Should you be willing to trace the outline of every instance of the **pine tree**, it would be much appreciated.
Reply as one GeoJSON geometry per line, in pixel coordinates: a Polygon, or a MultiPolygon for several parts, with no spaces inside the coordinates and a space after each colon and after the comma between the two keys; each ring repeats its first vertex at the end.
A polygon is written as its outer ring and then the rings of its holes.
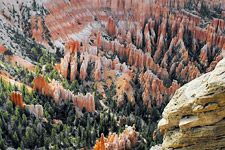
{"type": "Polygon", "coordinates": [[[16,147],[18,147],[20,143],[19,144],[19,139],[17,134],[18,133],[14,132],[13,137],[13,143],[14,143],[16,147]]]}
{"type": "Polygon", "coordinates": [[[24,150],[25,147],[24,146],[23,140],[22,142],[21,140],[20,147],[21,149],[24,150]]]}
{"type": "Polygon", "coordinates": [[[27,125],[27,118],[25,114],[23,114],[22,117],[22,125],[25,126],[27,125]]]}
{"type": "Polygon", "coordinates": [[[93,144],[94,143],[96,138],[96,130],[97,129],[93,128],[91,136],[91,140],[93,144]]]}
{"type": "Polygon", "coordinates": [[[2,150],[6,149],[5,141],[2,136],[2,134],[0,134],[0,149],[4,149],[2,150]]]}
{"type": "Polygon", "coordinates": [[[52,128],[51,135],[52,140],[55,145],[56,143],[56,132],[55,128],[52,128]]]}
{"type": "Polygon", "coordinates": [[[78,137],[77,140],[77,147],[80,148],[80,144],[81,140],[80,142],[80,137],[78,137]]]}
{"type": "Polygon", "coordinates": [[[78,124],[79,118],[78,117],[78,113],[76,113],[75,118],[73,123],[76,127],[78,124]]]}

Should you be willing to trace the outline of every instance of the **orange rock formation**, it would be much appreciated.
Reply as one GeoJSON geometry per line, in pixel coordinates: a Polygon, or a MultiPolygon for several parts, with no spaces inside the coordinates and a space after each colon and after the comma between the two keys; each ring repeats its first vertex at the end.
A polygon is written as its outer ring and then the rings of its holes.
{"type": "Polygon", "coordinates": [[[43,77],[39,76],[38,78],[36,77],[33,82],[34,84],[34,91],[36,88],[44,95],[49,95],[54,99],[57,104],[61,98],[62,99],[68,101],[72,100],[74,105],[74,106],[78,106],[81,109],[85,108],[84,107],[90,112],[95,112],[95,107],[94,96],[88,92],[87,95],[83,96],[83,94],[74,95],[71,91],[64,89],[60,83],[54,80],[51,83],[45,82],[44,75],[43,77]]]}
{"type": "Polygon", "coordinates": [[[15,105],[17,105],[22,108],[24,107],[23,104],[22,95],[20,93],[16,92],[12,92],[11,95],[11,101],[14,102],[15,105]]]}
{"type": "MultiPolygon", "coordinates": [[[[165,99],[165,95],[174,94],[174,86],[188,82],[199,76],[204,72],[207,72],[213,69],[222,56],[221,51],[225,42],[225,37],[223,32],[225,25],[224,20],[214,18],[206,27],[202,27],[204,20],[197,12],[188,12],[184,6],[190,0],[147,0],[143,1],[139,0],[134,1],[130,0],[125,0],[89,1],[85,0],[81,1],[74,0],[67,3],[64,1],[56,1],[55,4],[61,8],[60,10],[48,2],[44,4],[50,13],[45,18],[46,24],[52,36],[51,40],[54,41],[61,38],[66,44],[65,54],[63,59],[61,60],[61,64],[56,67],[61,73],[64,78],[68,78],[68,68],[71,67],[70,78],[71,81],[75,80],[77,72],[80,72],[80,79],[86,79],[87,75],[87,69],[90,62],[95,63],[95,68],[91,73],[93,74],[95,81],[107,80],[102,69],[106,66],[117,72],[121,71],[125,74],[131,75],[133,70],[129,68],[144,67],[152,72],[158,78],[145,85],[147,87],[155,86],[154,91],[149,90],[145,90],[143,94],[144,102],[150,106],[150,100],[152,95],[159,105],[165,99]],[[117,55],[118,57],[115,61],[104,58],[97,52],[101,49],[117,55]],[[78,50],[82,52],[81,57],[82,64],[80,70],[77,70],[76,53],[78,50]],[[119,62],[125,57],[127,60],[128,64],[123,64],[119,62]],[[160,91],[163,86],[166,90],[160,91]],[[97,48],[90,47],[89,44],[97,48]],[[100,23],[101,27],[96,25],[100,23]],[[81,40],[83,46],[79,43],[81,40]]],[[[42,30],[41,23],[41,19],[36,23],[33,16],[32,21],[33,37],[43,42],[41,36],[42,30]],[[39,27],[36,32],[35,24],[39,27]]],[[[224,9],[225,5],[219,0],[204,0],[205,4],[210,8],[218,6],[224,9]]],[[[201,4],[198,0],[193,0],[192,3],[200,10],[201,4]]],[[[223,10],[222,18],[225,14],[223,10]]]]}
{"type": "Polygon", "coordinates": [[[129,149],[135,146],[136,146],[139,134],[139,133],[135,131],[135,126],[131,127],[132,126],[126,126],[125,130],[119,136],[115,133],[112,134],[110,131],[108,138],[109,139],[104,138],[104,134],[101,134],[101,138],[99,142],[97,139],[96,144],[94,147],[94,150],[112,150],[119,149],[117,150],[129,149]]]}
{"type": "Polygon", "coordinates": [[[180,86],[177,82],[178,81],[173,81],[172,85],[168,88],[163,85],[163,81],[161,80],[149,70],[148,69],[145,73],[141,73],[139,78],[142,84],[144,84],[144,88],[143,99],[144,104],[148,105],[148,108],[151,109],[151,105],[152,101],[156,100],[157,107],[158,106],[160,106],[164,100],[169,99],[170,99],[172,94],[173,96],[175,92],[180,86]]]}
{"type": "Polygon", "coordinates": [[[115,36],[116,34],[116,28],[115,23],[113,18],[109,17],[108,20],[108,24],[107,25],[108,31],[111,36],[115,36]]]}
{"type": "Polygon", "coordinates": [[[43,106],[39,105],[28,105],[24,104],[25,109],[26,108],[37,117],[41,117],[42,119],[43,115],[43,106]]]}
{"type": "Polygon", "coordinates": [[[23,104],[22,96],[23,95],[17,92],[12,92],[11,94],[11,98],[12,102],[13,102],[20,107],[23,108],[25,107],[26,108],[31,112],[29,113],[33,113],[36,117],[41,117],[42,119],[43,115],[43,107],[40,105],[29,105],[23,104]]]}

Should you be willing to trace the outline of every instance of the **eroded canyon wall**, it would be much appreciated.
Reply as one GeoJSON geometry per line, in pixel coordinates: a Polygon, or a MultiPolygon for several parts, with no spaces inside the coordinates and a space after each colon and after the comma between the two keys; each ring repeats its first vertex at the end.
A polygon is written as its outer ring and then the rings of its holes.
{"type": "MultiPolygon", "coordinates": [[[[225,56],[225,38],[224,33],[225,27],[224,14],[225,4],[219,0],[205,0],[203,4],[198,0],[188,1],[190,0],[138,0],[134,1],[130,0],[79,0],[63,1],[59,0],[54,2],[41,0],[37,2],[37,7],[32,9],[29,13],[26,8],[32,4],[30,0],[26,0],[23,4],[13,2],[3,7],[1,13],[1,19],[5,21],[1,26],[1,31],[5,38],[8,32],[4,31],[7,26],[7,30],[14,25],[19,28],[18,33],[23,32],[27,33],[23,37],[35,40],[51,49],[51,45],[65,49],[64,56],[61,60],[61,64],[55,67],[61,73],[64,78],[69,78],[71,82],[77,79],[77,73],[79,72],[79,78],[83,80],[87,79],[87,71],[91,63],[96,63],[93,72],[95,81],[106,80],[104,70],[109,69],[118,72],[120,69],[124,74],[128,74],[132,79],[133,75],[132,72],[138,68],[144,68],[142,75],[148,74],[155,79],[145,83],[143,81],[141,86],[146,87],[142,95],[144,103],[150,107],[155,100],[158,105],[163,103],[166,99],[170,99],[178,87],[198,77],[202,74],[213,70],[218,62],[225,56]],[[216,12],[212,18],[202,15],[202,10],[205,4],[210,12],[216,12]],[[117,56],[115,60],[111,60],[104,57],[99,51],[112,53],[117,56]],[[81,51],[81,65],[80,70],[78,70],[77,51],[81,51]],[[25,12],[31,14],[22,18],[25,12]],[[11,11],[15,7],[14,18],[11,11]],[[24,22],[28,23],[25,26],[24,22]],[[219,10],[217,14],[216,10],[219,10]]],[[[4,47],[7,42],[6,40],[2,40],[4,47]]],[[[134,97],[131,93],[130,98],[134,97]]],[[[14,40],[13,36],[9,38],[14,40]]]]}

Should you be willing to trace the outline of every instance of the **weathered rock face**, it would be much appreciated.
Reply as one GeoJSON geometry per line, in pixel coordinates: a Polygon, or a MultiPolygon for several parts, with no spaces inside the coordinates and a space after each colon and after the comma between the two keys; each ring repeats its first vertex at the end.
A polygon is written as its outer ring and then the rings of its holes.
{"type": "Polygon", "coordinates": [[[80,50],[80,44],[78,40],[74,41],[72,41],[67,43],[66,48],[64,52],[65,56],[67,53],[72,54],[76,54],[74,53],[80,50]]]}
{"type": "MultiPolygon", "coordinates": [[[[35,68],[35,66],[33,64],[26,60],[21,58],[22,57],[17,56],[14,54],[12,55],[4,55],[4,57],[7,61],[11,62],[12,65],[20,65],[21,67],[28,68],[30,70],[34,70],[35,68]]],[[[4,52],[8,51],[6,50],[8,49],[4,47],[1,43],[0,41],[0,54],[2,54],[3,56],[4,52]]]]}
{"type": "Polygon", "coordinates": [[[135,146],[138,140],[139,133],[135,131],[135,127],[127,126],[126,126],[125,130],[119,136],[115,133],[112,134],[110,131],[108,138],[109,139],[104,138],[104,134],[101,135],[101,138],[99,142],[97,139],[96,144],[94,147],[94,150],[104,150],[108,149],[109,150],[113,150],[117,149],[120,150],[125,149],[129,149],[135,146]]]}
{"type": "MultiPolygon", "coordinates": [[[[71,82],[75,80],[76,78],[77,73],[79,70],[78,71],[77,55],[77,51],[81,51],[81,57],[82,62],[80,70],[80,79],[85,79],[87,75],[87,73],[88,63],[91,61],[95,61],[96,59],[97,51],[97,47],[95,46],[87,46],[82,47],[82,51],[78,41],[75,42],[72,42],[68,43],[64,52],[65,54],[64,58],[61,58],[61,63],[56,65],[54,68],[58,70],[62,75],[65,78],[69,77],[68,76],[69,73],[70,75],[70,80],[71,82]],[[69,68],[70,66],[70,72],[68,72],[69,68]],[[94,60],[91,60],[92,59],[94,60]]],[[[101,78],[99,72],[101,68],[101,62],[97,61],[96,62],[95,72],[96,80],[97,80],[101,78]]]]}
{"type": "Polygon", "coordinates": [[[63,57],[65,58],[61,58],[60,71],[63,77],[66,78],[67,78],[68,67],[69,65],[70,60],[70,56],[71,55],[67,54],[63,57]]]}
{"type": "Polygon", "coordinates": [[[77,71],[78,67],[77,69],[78,66],[77,61],[77,56],[76,55],[72,58],[71,62],[70,67],[71,68],[70,77],[71,82],[75,80],[76,78],[77,73],[78,69],[77,71]]]}
{"type": "Polygon", "coordinates": [[[102,64],[101,66],[101,61],[102,60],[98,59],[95,64],[95,81],[102,79],[101,78],[101,70],[102,64]]]}
{"type": "MultiPolygon", "coordinates": [[[[173,86],[173,82],[182,85],[198,77],[203,73],[213,70],[215,66],[223,57],[222,53],[223,53],[224,38],[224,35],[220,32],[224,30],[224,21],[220,19],[213,19],[211,23],[206,28],[201,28],[197,25],[201,23],[201,17],[192,14],[182,9],[179,15],[176,11],[172,14],[168,15],[169,10],[159,7],[161,6],[156,7],[150,6],[154,8],[151,15],[151,19],[148,20],[144,26],[135,23],[131,21],[124,26],[122,21],[117,24],[118,31],[119,31],[114,41],[110,41],[103,37],[98,37],[98,41],[94,43],[100,43],[103,48],[119,55],[119,61],[125,57],[129,65],[133,67],[145,67],[150,70],[161,81],[157,82],[152,80],[149,85],[153,84],[156,90],[144,90],[143,97],[144,103],[151,105],[150,100],[151,99],[150,95],[157,95],[154,97],[159,105],[163,100],[165,100],[166,95],[170,95],[170,99],[174,94],[167,91],[163,94],[165,90],[159,90],[159,87],[166,87],[173,86]]],[[[164,4],[161,0],[158,4],[167,5],[171,5],[168,3],[164,4]]],[[[181,4],[179,7],[183,7],[181,4]]],[[[150,87],[147,84],[146,87],[150,87]]]]}
{"type": "Polygon", "coordinates": [[[222,15],[221,17],[224,18],[225,16],[225,10],[224,12],[223,10],[222,15]]]}
{"type": "Polygon", "coordinates": [[[116,29],[115,22],[113,18],[109,17],[108,20],[107,28],[109,33],[109,35],[114,36],[116,35],[116,29]]]}
{"type": "Polygon", "coordinates": [[[87,111],[91,112],[95,112],[95,107],[94,96],[88,92],[84,97],[83,94],[74,95],[71,91],[64,89],[60,83],[56,81],[52,81],[51,83],[45,82],[44,75],[43,77],[39,76],[38,78],[36,77],[33,82],[34,84],[34,91],[37,87],[39,89],[39,93],[40,92],[44,95],[50,95],[54,99],[57,104],[61,98],[62,99],[68,101],[72,100],[74,105],[74,106],[78,106],[81,110],[82,109],[85,107],[87,111]]]}
{"type": "Polygon", "coordinates": [[[82,63],[80,70],[80,79],[84,79],[83,80],[86,78],[87,74],[88,62],[89,64],[90,58],[88,57],[84,57],[84,61],[82,63]]]}
{"type": "Polygon", "coordinates": [[[11,94],[11,98],[12,102],[13,102],[20,107],[23,108],[25,107],[26,108],[31,112],[29,113],[33,113],[36,117],[41,117],[42,119],[43,115],[43,107],[40,105],[29,105],[23,104],[22,95],[21,93],[16,92],[12,92],[11,94]]]}
{"type": "Polygon", "coordinates": [[[169,96],[174,95],[175,91],[181,86],[175,81],[173,81],[172,85],[168,88],[164,86],[163,81],[161,80],[154,74],[149,70],[147,70],[143,75],[143,72],[141,73],[139,78],[141,83],[144,84],[143,100],[144,104],[148,105],[148,108],[151,109],[151,105],[152,101],[156,101],[156,105],[159,106],[163,103],[163,100],[172,98],[169,96]]]}
{"type": "Polygon", "coordinates": [[[166,107],[163,113],[163,117],[158,124],[158,128],[165,130],[164,140],[162,144],[163,148],[186,149],[219,149],[224,148],[225,138],[225,97],[225,58],[218,63],[213,71],[203,75],[200,77],[190,82],[179,89],[176,92],[172,99],[166,107]]]}
{"type": "MultiPolygon", "coordinates": [[[[58,0],[53,3],[49,1],[38,0],[37,4],[41,6],[36,12],[32,7],[30,18],[23,14],[25,7],[30,0],[24,0],[24,5],[20,0],[17,4],[13,1],[9,0],[8,5],[2,5],[0,13],[0,19],[7,23],[0,24],[2,37],[7,37],[7,32],[2,32],[7,28],[12,27],[16,32],[18,26],[19,30],[25,32],[29,40],[33,37],[38,42],[49,46],[50,50],[50,43],[61,49],[65,49],[64,56],[61,60],[61,64],[56,66],[64,78],[70,78],[71,82],[79,78],[84,80],[90,72],[87,73],[90,62],[95,64],[95,70],[91,70],[91,75],[96,81],[106,80],[102,67],[107,67],[117,73],[121,71],[125,74],[131,75],[133,70],[144,67],[152,72],[159,79],[146,83],[146,88],[153,84],[154,90],[145,90],[143,96],[144,102],[150,106],[151,94],[159,105],[167,98],[166,95],[172,96],[176,88],[170,88],[170,86],[174,86],[177,81],[180,86],[198,77],[203,73],[213,70],[218,61],[222,59],[221,50],[225,42],[225,37],[223,33],[225,25],[224,20],[220,18],[208,19],[202,18],[198,12],[201,8],[201,2],[196,0],[192,0],[192,7],[199,9],[190,13],[185,6],[191,0],[105,0],[78,0],[68,1],[58,0]],[[102,52],[100,55],[99,51],[112,53],[118,56],[116,61],[104,58],[102,52]],[[81,67],[77,62],[76,51],[80,51],[82,56],[81,67]],[[11,11],[14,5],[16,9],[16,17],[6,18],[12,15],[11,11]],[[30,22],[26,27],[23,22],[30,22]],[[122,60],[128,61],[124,65],[122,60]],[[208,26],[203,25],[207,22],[208,26]],[[67,43],[65,47],[63,43],[67,43]]],[[[205,4],[210,8],[217,7],[222,9],[222,18],[224,15],[225,4],[219,0],[204,0],[205,4]]],[[[3,46],[11,47],[7,44],[9,37],[0,40],[3,46]]],[[[20,45],[10,48],[20,47],[20,45]]],[[[19,64],[28,64],[23,62],[19,64]]],[[[121,94],[119,99],[122,100],[121,94]]],[[[13,36],[9,39],[14,39],[13,36]]]]}
{"type": "MultiPolygon", "coordinates": [[[[127,93],[128,99],[133,103],[131,104],[135,104],[135,100],[134,96],[133,89],[130,83],[131,79],[133,76],[133,72],[125,63],[121,64],[117,56],[115,58],[112,62],[112,60],[105,57],[106,56],[97,55],[97,46],[89,46],[83,45],[83,46],[79,48],[80,53],[80,58],[81,66],[79,71],[78,69],[78,65],[77,61],[78,57],[76,51],[71,52],[71,50],[70,50],[72,46],[67,46],[67,48],[65,51],[65,55],[63,59],[61,59],[61,63],[56,65],[55,69],[59,70],[63,77],[66,78],[68,77],[69,63],[70,65],[70,78],[71,82],[75,80],[76,78],[77,73],[79,72],[80,76],[78,78],[82,80],[85,80],[87,76],[87,72],[88,68],[91,63],[95,63],[95,68],[94,66],[93,70],[89,70],[92,74],[93,72],[93,77],[96,82],[101,82],[101,80],[105,80],[109,87],[110,87],[111,83],[114,81],[117,87],[117,94],[114,96],[119,99],[117,99],[118,104],[122,104],[123,102],[123,98],[122,98],[124,93],[127,93]],[[115,76],[115,72],[116,72],[120,75],[116,78],[111,76],[115,76]],[[110,78],[110,82],[108,78],[110,78]]],[[[58,101],[60,96],[59,97],[56,93],[55,100],[58,101]]],[[[45,84],[43,81],[39,82],[43,85],[45,84]]],[[[71,45],[71,43],[70,43],[66,45],[71,45]]],[[[38,84],[37,87],[39,87],[38,84]]],[[[78,45],[80,44],[75,44],[78,45]]],[[[83,105],[78,105],[81,106],[83,105]]]]}
{"type": "Polygon", "coordinates": [[[94,97],[91,93],[87,93],[84,97],[83,94],[79,94],[74,96],[72,96],[72,98],[74,105],[79,107],[80,108],[84,108],[90,112],[95,112],[95,106],[94,97]]]}
{"type": "Polygon", "coordinates": [[[43,106],[41,105],[28,105],[24,104],[25,109],[26,108],[37,117],[41,117],[42,119],[43,115],[43,106]]]}
{"type": "Polygon", "coordinates": [[[122,104],[124,99],[123,95],[125,94],[123,93],[126,93],[128,98],[128,100],[130,100],[134,106],[135,102],[135,100],[133,90],[133,88],[130,83],[131,79],[132,78],[128,75],[126,74],[121,76],[120,76],[118,80],[117,80],[115,84],[116,84],[116,89],[118,98],[117,101],[118,105],[122,104]]]}
{"type": "Polygon", "coordinates": [[[15,103],[15,105],[17,105],[22,108],[23,108],[23,105],[22,94],[21,94],[17,92],[12,92],[11,95],[11,101],[15,103]]]}

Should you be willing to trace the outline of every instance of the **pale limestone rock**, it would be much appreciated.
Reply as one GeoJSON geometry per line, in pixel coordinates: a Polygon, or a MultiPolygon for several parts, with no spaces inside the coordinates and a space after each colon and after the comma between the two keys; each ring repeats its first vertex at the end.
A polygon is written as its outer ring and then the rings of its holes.
{"type": "Polygon", "coordinates": [[[176,92],[172,99],[166,107],[163,113],[163,117],[158,124],[158,128],[165,130],[164,140],[162,146],[165,149],[171,148],[178,149],[219,149],[224,148],[225,138],[225,73],[225,58],[219,62],[214,70],[190,82],[179,89],[176,92]]]}
{"type": "Polygon", "coordinates": [[[32,113],[37,117],[43,117],[43,109],[42,105],[26,105],[25,103],[24,107],[28,109],[30,113],[32,113]]]}

